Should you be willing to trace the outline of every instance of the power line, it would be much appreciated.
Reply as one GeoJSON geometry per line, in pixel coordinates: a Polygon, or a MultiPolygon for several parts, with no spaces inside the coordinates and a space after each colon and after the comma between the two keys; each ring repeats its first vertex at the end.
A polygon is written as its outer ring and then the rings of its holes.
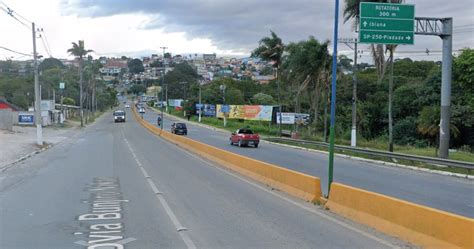
{"type": "Polygon", "coordinates": [[[466,24],[464,25],[454,26],[454,29],[459,28],[465,27],[474,26],[474,24],[466,24]]]}
{"type": "Polygon", "coordinates": [[[47,38],[46,34],[43,28],[39,29],[41,30],[42,36],[44,39],[45,44],[46,42],[46,46],[49,51],[49,54],[51,58],[52,56],[52,52],[50,47],[49,42],[47,38]]]}
{"type": "Polygon", "coordinates": [[[2,49],[18,54],[25,56],[32,56],[32,54],[29,54],[21,52],[16,51],[2,46],[0,46],[0,49],[2,49]]]}
{"type": "Polygon", "coordinates": [[[27,28],[30,29],[30,25],[26,24],[28,23],[32,23],[26,19],[22,17],[22,16],[18,14],[12,9],[5,4],[6,3],[0,2],[4,7],[0,6],[0,10],[1,8],[5,13],[13,18],[21,24],[27,28]],[[24,20],[25,21],[22,21],[16,17],[18,16],[24,20]],[[27,23],[24,22],[26,21],[27,23]]]}
{"type": "Polygon", "coordinates": [[[28,23],[32,23],[33,22],[28,19],[24,17],[17,12],[12,10],[9,6],[7,6],[4,2],[0,1],[0,5],[1,3],[2,5],[13,13],[14,12],[16,16],[20,17],[22,19],[26,22],[28,23]]]}

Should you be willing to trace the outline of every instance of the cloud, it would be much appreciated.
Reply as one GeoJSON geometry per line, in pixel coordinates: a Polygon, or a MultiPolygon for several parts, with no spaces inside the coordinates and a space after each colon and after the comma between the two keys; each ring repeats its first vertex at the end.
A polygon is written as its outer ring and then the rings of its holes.
{"type": "MultiPolygon", "coordinates": [[[[90,17],[94,18],[137,13],[146,15],[149,19],[138,28],[148,30],[160,29],[166,32],[184,32],[188,39],[201,38],[210,39],[215,46],[222,50],[241,52],[247,52],[255,48],[262,37],[269,35],[269,30],[275,31],[286,42],[297,41],[308,38],[311,34],[320,40],[332,39],[334,7],[334,2],[325,0],[295,0],[291,1],[285,0],[161,0],[132,0],[128,1],[106,0],[65,0],[60,3],[63,15],[76,15],[80,17],[90,17]]],[[[452,1],[448,4],[441,0],[420,0],[418,1],[406,1],[410,3],[416,3],[416,16],[424,16],[443,17],[450,16],[454,17],[455,27],[474,23],[474,3],[470,0],[462,0],[452,1]]],[[[417,36],[416,41],[418,46],[407,47],[407,49],[415,49],[428,48],[435,49],[440,48],[439,40],[425,37],[417,36]]],[[[455,49],[470,46],[474,42],[473,33],[465,32],[456,34],[454,41],[455,49]]],[[[351,23],[343,24],[341,16],[340,32],[340,37],[356,37],[355,33],[351,29],[351,23]]],[[[341,15],[345,0],[342,0],[340,8],[341,15]]]]}

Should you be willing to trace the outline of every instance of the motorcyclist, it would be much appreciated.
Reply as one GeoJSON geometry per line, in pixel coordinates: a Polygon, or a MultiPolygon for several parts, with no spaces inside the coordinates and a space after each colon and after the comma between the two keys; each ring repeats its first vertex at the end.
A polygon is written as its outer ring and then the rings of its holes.
{"type": "Polygon", "coordinates": [[[157,120],[157,125],[160,126],[161,126],[161,123],[162,119],[160,115],[158,115],[157,120]]]}

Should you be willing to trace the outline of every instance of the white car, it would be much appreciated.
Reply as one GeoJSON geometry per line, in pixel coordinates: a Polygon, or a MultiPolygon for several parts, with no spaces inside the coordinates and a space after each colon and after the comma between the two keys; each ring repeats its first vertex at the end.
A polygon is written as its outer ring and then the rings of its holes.
{"type": "Polygon", "coordinates": [[[139,113],[145,113],[145,108],[140,108],[139,111],[139,113]]]}
{"type": "Polygon", "coordinates": [[[129,104],[125,104],[125,108],[130,108],[130,105],[129,104]]]}

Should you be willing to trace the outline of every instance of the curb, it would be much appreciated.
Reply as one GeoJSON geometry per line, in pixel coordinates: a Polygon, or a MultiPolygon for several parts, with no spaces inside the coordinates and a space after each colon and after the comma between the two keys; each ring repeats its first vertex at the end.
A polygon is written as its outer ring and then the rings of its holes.
{"type": "Polygon", "coordinates": [[[4,172],[18,163],[23,161],[35,155],[45,151],[48,149],[53,147],[55,145],[53,144],[48,144],[48,145],[42,148],[29,153],[8,163],[7,163],[4,165],[0,166],[0,172],[4,172]]]}
{"type": "MultiPolygon", "coordinates": [[[[364,158],[337,153],[335,153],[336,156],[342,158],[350,159],[358,161],[373,163],[373,165],[377,167],[381,165],[406,169],[417,171],[442,175],[449,176],[466,179],[474,180],[474,175],[469,175],[449,172],[430,169],[423,168],[412,166],[401,164],[382,161],[364,158]]],[[[328,152],[326,151],[319,150],[302,147],[291,145],[284,144],[263,140],[261,140],[269,144],[277,145],[279,146],[302,150],[312,152],[328,154],[328,152]]]]}
{"type": "MultiPolygon", "coordinates": [[[[368,162],[375,164],[375,166],[386,165],[384,166],[394,167],[429,173],[466,179],[474,180],[474,175],[469,175],[436,170],[423,168],[401,164],[388,162],[377,160],[369,159],[337,153],[334,154],[338,157],[355,160],[357,161],[368,162]]],[[[269,144],[296,149],[312,152],[328,154],[328,152],[320,150],[313,149],[297,146],[284,144],[268,141],[264,139],[261,139],[262,142],[269,144]]],[[[180,120],[184,122],[189,122],[195,125],[212,130],[221,132],[226,133],[230,133],[229,131],[211,126],[203,124],[193,121],[187,121],[186,119],[174,116],[165,112],[163,113],[169,118],[171,117],[180,120]]],[[[157,112],[154,108],[150,108],[156,112],[157,112]]]]}

